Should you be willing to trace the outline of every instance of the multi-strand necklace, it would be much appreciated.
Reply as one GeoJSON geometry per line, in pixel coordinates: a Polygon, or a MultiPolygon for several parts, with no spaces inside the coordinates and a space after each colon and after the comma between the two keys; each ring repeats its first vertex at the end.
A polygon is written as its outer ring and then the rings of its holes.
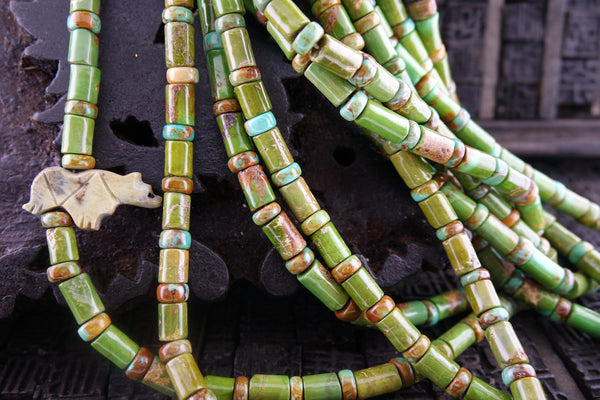
{"type": "Polygon", "coordinates": [[[599,314],[566,300],[598,288],[598,252],[541,211],[539,186],[541,197],[589,225],[597,225],[600,208],[516,159],[474,123],[456,101],[443,44],[436,37],[436,9],[431,1],[411,3],[419,36],[400,2],[386,1],[375,7],[370,1],[314,2],[312,8],[318,18],[329,12],[326,29],[308,19],[291,0],[257,1],[251,6],[299,73],[303,73],[339,110],[344,119],[354,121],[386,152],[439,237],[466,292],[454,303],[437,298],[400,305],[385,295],[343,240],[329,216],[313,196],[280,133],[252,51],[243,15],[246,9],[240,0],[200,1],[198,5],[215,104],[213,108],[224,141],[231,171],[236,173],[256,225],[260,225],[292,274],[341,320],[379,328],[403,356],[382,365],[361,370],[300,377],[256,375],[251,378],[203,377],[195,363],[187,336],[188,263],[191,240],[189,232],[194,124],[194,85],[200,77],[194,63],[192,0],[166,0],[164,13],[167,74],[166,100],[164,201],[157,297],[159,301],[159,338],[165,342],[156,358],[149,349],[140,347],[112,324],[88,276],[81,271],[73,224],[98,230],[102,219],[122,203],[156,208],[160,201],[135,173],[124,177],[93,169],[92,141],[100,72],[97,67],[99,21],[99,0],[72,0],[69,19],[71,75],[63,128],[62,166],[46,169],[35,179],[27,209],[42,216],[50,253],[49,279],[58,285],[80,326],[79,335],[133,378],[182,399],[234,398],[267,399],[343,399],[365,398],[397,390],[425,376],[453,397],[504,399],[507,395],[484,383],[452,360],[470,345],[487,337],[505,382],[516,398],[544,398],[543,390],[508,319],[515,306],[509,301],[500,301],[492,282],[546,315],[598,336],[599,314]],[[465,307],[465,297],[475,313],[433,342],[414,326],[421,323],[431,325],[465,307]],[[551,243],[583,272],[577,274],[556,264],[552,247],[535,233],[545,230],[551,243]],[[299,231],[278,202],[270,182],[277,188],[301,227],[299,231]],[[477,246],[483,268],[463,224],[486,240],[477,246]],[[474,201],[452,185],[456,177],[474,201]],[[452,170],[454,175],[431,165],[425,158],[452,170]],[[507,269],[502,256],[521,268],[507,269]],[[513,200],[515,209],[496,190],[513,200]],[[311,250],[300,231],[312,240],[311,250]],[[365,45],[371,55],[357,51],[365,45]],[[522,270],[539,283],[524,278],[522,270]],[[61,206],[65,211],[45,212],[61,206]],[[465,146],[462,140],[482,150],[465,146]]]}

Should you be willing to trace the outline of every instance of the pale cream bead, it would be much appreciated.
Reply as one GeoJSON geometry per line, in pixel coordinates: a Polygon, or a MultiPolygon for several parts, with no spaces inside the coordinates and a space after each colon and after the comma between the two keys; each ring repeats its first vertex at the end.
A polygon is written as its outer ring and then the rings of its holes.
{"type": "Polygon", "coordinates": [[[191,67],[175,67],[167,69],[167,81],[172,84],[181,83],[186,84],[197,83],[199,79],[199,73],[197,68],[191,67]]]}

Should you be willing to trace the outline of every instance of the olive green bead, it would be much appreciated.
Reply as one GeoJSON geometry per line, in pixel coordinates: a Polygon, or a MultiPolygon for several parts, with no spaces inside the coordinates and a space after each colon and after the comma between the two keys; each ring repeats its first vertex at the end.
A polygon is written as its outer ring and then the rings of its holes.
{"type": "Polygon", "coordinates": [[[418,203],[426,218],[430,225],[435,229],[437,229],[457,219],[457,217],[450,203],[444,195],[443,193],[437,192],[428,198],[418,203]]]}
{"type": "Polygon", "coordinates": [[[243,170],[238,173],[238,178],[248,205],[251,211],[254,211],[261,207],[274,201],[275,201],[275,195],[267,177],[262,169],[262,166],[258,165],[254,165],[243,170]]]}
{"type": "Polygon", "coordinates": [[[531,257],[524,263],[519,264],[520,269],[539,283],[546,289],[552,290],[559,287],[565,276],[565,270],[537,249],[536,250],[530,242],[532,253],[531,257]]]}
{"type": "Polygon", "coordinates": [[[425,324],[428,319],[428,310],[426,304],[422,301],[410,301],[402,304],[398,306],[401,307],[402,312],[407,319],[412,323],[417,326],[425,324]]]}
{"type": "Polygon", "coordinates": [[[314,295],[328,308],[333,311],[339,310],[348,302],[349,297],[339,284],[333,278],[329,272],[319,261],[315,260],[309,268],[297,276],[298,281],[314,295]]]}
{"type": "Polygon", "coordinates": [[[547,202],[555,194],[556,188],[556,181],[538,170],[534,169],[533,172],[532,179],[538,186],[539,190],[539,194],[542,201],[547,202]]]}
{"type": "Polygon", "coordinates": [[[235,98],[235,93],[232,86],[229,82],[228,79],[230,71],[227,63],[227,59],[225,55],[225,51],[222,49],[208,51],[206,54],[209,73],[209,78],[211,86],[211,91],[214,102],[227,99],[235,98]]]}
{"type": "Polygon", "coordinates": [[[309,64],[304,73],[306,77],[333,105],[337,107],[343,104],[355,91],[355,87],[346,80],[341,78],[315,62],[309,64]]]}
{"type": "Polygon", "coordinates": [[[440,294],[429,299],[435,306],[438,312],[439,320],[443,320],[466,311],[470,308],[467,300],[459,291],[451,291],[440,294]]]}
{"type": "Polygon", "coordinates": [[[582,259],[577,263],[577,267],[595,280],[600,282],[600,252],[593,250],[584,255],[582,259]]]}
{"type": "Polygon", "coordinates": [[[464,221],[471,217],[474,213],[477,205],[477,203],[463,193],[456,186],[449,182],[447,182],[440,190],[446,195],[457,215],[460,220],[464,221]]]}
{"type": "Polygon", "coordinates": [[[362,267],[341,284],[348,294],[355,302],[361,310],[366,310],[375,304],[382,298],[384,294],[382,290],[368,271],[363,267],[362,267]]]}
{"type": "Polygon", "coordinates": [[[362,34],[366,47],[379,64],[385,64],[398,55],[390,42],[389,38],[383,25],[381,24],[362,34]]]}
{"type": "Polygon", "coordinates": [[[511,252],[518,245],[518,235],[512,231],[497,218],[491,214],[479,228],[475,229],[475,232],[485,239],[489,241],[492,246],[503,256],[511,252]]]}
{"type": "Polygon", "coordinates": [[[194,30],[193,25],[183,22],[169,22],[164,26],[165,40],[165,60],[167,68],[189,66],[193,66],[194,64],[195,53],[194,38],[194,30]]]}
{"type": "Polygon", "coordinates": [[[215,14],[215,18],[218,18],[224,15],[229,14],[237,13],[238,14],[245,14],[245,9],[244,4],[242,0],[215,0],[213,3],[213,7],[215,14]]]}
{"type": "Polygon", "coordinates": [[[134,342],[114,325],[111,325],[101,333],[91,344],[93,348],[121,369],[126,369],[135,357],[139,350],[139,346],[134,342]]]}
{"type": "Polygon", "coordinates": [[[351,252],[341,237],[333,223],[330,222],[312,234],[311,238],[313,243],[316,247],[328,267],[333,268],[351,255],[351,252]]]}
{"type": "Polygon", "coordinates": [[[485,205],[490,211],[493,214],[501,220],[505,218],[509,215],[512,210],[512,207],[501,196],[491,190],[480,199],[478,201],[485,205]]]}
{"type": "MultiPolygon", "coordinates": [[[[325,10],[316,17],[327,33],[331,35],[336,39],[341,40],[351,35],[356,35],[356,31],[344,7],[340,5],[333,5],[325,10]]],[[[364,41],[360,46],[350,46],[357,50],[364,48],[364,41]]],[[[315,3],[312,9],[314,14],[315,8],[322,5],[315,3]]]]}
{"type": "Polygon", "coordinates": [[[543,315],[550,316],[555,309],[561,297],[555,293],[544,290],[536,284],[528,280],[524,282],[524,283],[512,296],[516,299],[520,300],[532,306],[543,315]]]}
{"type": "Polygon", "coordinates": [[[402,388],[402,380],[396,367],[390,363],[384,364],[354,372],[354,376],[356,381],[357,390],[359,399],[364,399],[398,391],[402,388]]]}
{"type": "Polygon", "coordinates": [[[46,237],[50,261],[51,266],[52,265],[68,261],[75,261],[79,260],[79,256],[74,229],[69,227],[57,227],[57,228],[46,229],[46,237]]]}
{"type": "Polygon", "coordinates": [[[374,11],[374,7],[372,2],[368,0],[342,0],[342,3],[348,12],[348,13],[353,22],[354,21],[374,11]]]}
{"type": "Polygon", "coordinates": [[[71,64],[70,69],[70,73],[68,90],[67,95],[67,100],[79,100],[94,104],[97,104],[100,84],[100,70],[97,68],[92,66],[71,64]]]}
{"type": "Polygon", "coordinates": [[[364,88],[367,93],[374,98],[384,103],[392,100],[400,88],[400,83],[396,77],[378,64],[375,76],[364,88]]]}
{"type": "Polygon", "coordinates": [[[263,83],[262,81],[257,81],[248,83],[235,87],[234,90],[239,102],[245,117],[247,120],[271,110],[272,106],[263,83]]]}
{"type": "Polygon", "coordinates": [[[479,268],[481,265],[467,233],[464,231],[442,242],[445,251],[448,256],[451,265],[457,275],[459,276],[479,268]]]}
{"type": "Polygon", "coordinates": [[[377,3],[383,12],[390,25],[394,26],[401,23],[405,21],[408,17],[406,10],[401,0],[379,0],[377,3]]]}
{"type": "Polygon", "coordinates": [[[559,252],[564,255],[568,255],[575,245],[582,241],[579,237],[559,223],[554,222],[556,223],[548,224],[544,232],[544,237],[546,237],[559,252]]]}
{"type": "Polygon", "coordinates": [[[285,212],[282,212],[262,227],[263,231],[283,259],[287,261],[302,251],[306,246],[306,242],[291,221],[285,212]]]}
{"type": "Polygon", "coordinates": [[[320,206],[303,178],[300,177],[288,185],[278,188],[281,194],[299,222],[303,222],[307,218],[320,209],[320,206]]]}
{"type": "Polygon", "coordinates": [[[546,397],[543,388],[538,378],[532,377],[527,377],[516,380],[510,384],[510,390],[514,397],[514,400],[541,399],[545,399],[546,397]]]}
{"type": "Polygon", "coordinates": [[[235,386],[235,378],[223,377],[208,375],[205,377],[206,387],[216,395],[218,399],[233,399],[234,388],[235,386]]]}
{"type": "Polygon", "coordinates": [[[438,339],[443,341],[450,347],[455,358],[462,353],[472,345],[476,343],[477,339],[475,333],[472,328],[464,323],[460,322],[442,334],[438,339]]]}
{"type": "Polygon", "coordinates": [[[252,137],[253,142],[261,156],[269,172],[272,174],[290,165],[294,162],[293,158],[283,138],[279,129],[276,127],[260,135],[252,137]]]}
{"type": "Polygon", "coordinates": [[[366,106],[360,116],[356,119],[356,123],[360,126],[375,133],[385,139],[395,143],[399,143],[403,141],[408,134],[409,128],[409,120],[395,113],[379,103],[369,99],[366,106]]]}
{"type": "Polygon", "coordinates": [[[59,289],[78,324],[82,324],[93,317],[105,311],[104,306],[87,273],[83,273],[65,281],[58,285],[59,289]]]}
{"type": "Polygon", "coordinates": [[[165,144],[165,165],[164,172],[165,176],[184,176],[190,178],[193,176],[193,146],[192,142],[167,140],[165,144]]]}
{"type": "Polygon", "coordinates": [[[590,309],[575,303],[573,303],[571,311],[566,321],[567,324],[574,327],[580,331],[584,332],[597,339],[600,339],[600,329],[598,328],[600,325],[600,314],[590,309]]]}
{"type": "Polygon", "coordinates": [[[397,112],[401,115],[408,119],[413,120],[420,124],[424,124],[431,118],[432,112],[427,103],[422,100],[416,92],[410,92],[410,96],[406,104],[400,108],[397,112]]]}
{"type": "Polygon", "coordinates": [[[431,380],[433,384],[441,388],[446,388],[452,381],[460,369],[460,366],[446,356],[435,346],[430,346],[426,352],[417,362],[413,364],[415,371],[431,380]]]}
{"type": "Polygon", "coordinates": [[[491,326],[486,330],[485,335],[499,367],[503,369],[510,365],[520,363],[529,363],[529,360],[511,324],[507,321],[501,321],[491,326]]]}
{"type": "Polygon", "coordinates": [[[289,377],[282,375],[268,375],[256,374],[250,379],[249,386],[249,400],[290,400],[290,392],[289,377]]]}
{"type": "Polygon", "coordinates": [[[189,251],[182,249],[160,249],[158,283],[187,283],[188,281],[189,251]]]}
{"type": "Polygon", "coordinates": [[[62,130],[62,138],[61,153],[66,154],[84,154],[91,155],[92,151],[95,121],[94,119],[75,115],[65,114],[64,118],[64,122],[62,130]]]}
{"type": "Polygon", "coordinates": [[[154,356],[150,367],[141,381],[143,384],[167,396],[171,397],[176,395],[166,369],[166,365],[162,362],[158,356],[154,356]]]}
{"type": "Polygon", "coordinates": [[[269,33],[280,48],[288,60],[292,60],[297,53],[293,46],[293,42],[287,39],[285,35],[277,29],[277,27],[269,21],[266,26],[269,33]]]}
{"type": "Polygon", "coordinates": [[[350,79],[362,65],[363,58],[360,52],[348,47],[328,34],[325,34],[318,44],[310,53],[310,59],[341,78],[346,79],[350,79]]]}
{"type": "Polygon", "coordinates": [[[181,303],[158,303],[158,322],[159,340],[164,341],[170,341],[188,338],[188,331],[187,302],[181,303]]]}
{"type": "Polygon", "coordinates": [[[457,171],[470,175],[479,179],[486,179],[492,176],[496,167],[496,161],[495,157],[478,150],[466,146],[465,156],[459,165],[453,169],[457,171]]]}
{"type": "Polygon", "coordinates": [[[305,400],[342,400],[342,391],[339,379],[336,373],[325,373],[327,374],[307,375],[303,377],[303,391],[305,400]]]}
{"type": "Polygon", "coordinates": [[[170,360],[166,364],[166,368],[171,382],[179,399],[186,399],[195,392],[206,387],[206,382],[196,362],[191,354],[182,354],[170,360]]]}
{"type": "Polygon", "coordinates": [[[471,383],[468,388],[462,400],[479,400],[483,399],[490,400],[511,400],[511,396],[497,389],[492,386],[485,383],[478,378],[473,376],[471,383]]]}
{"type": "Polygon", "coordinates": [[[416,342],[420,336],[420,332],[402,313],[399,308],[396,307],[386,316],[383,319],[376,323],[376,327],[384,334],[394,347],[394,348],[400,352],[404,352],[416,342]]]}
{"type": "Polygon", "coordinates": [[[241,113],[225,113],[216,117],[217,123],[219,127],[225,148],[228,157],[232,157],[243,152],[253,150],[253,146],[251,141],[244,129],[244,121],[241,113]]]}
{"type": "Polygon", "coordinates": [[[68,55],[68,62],[71,64],[79,64],[97,67],[98,61],[98,55],[99,41],[97,36],[88,29],[76,29],[70,32],[70,37],[68,55]]]}
{"type": "Polygon", "coordinates": [[[501,307],[501,303],[494,287],[490,280],[481,280],[465,286],[465,292],[474,313],[478,316],[485,311],[497,307],[501,307]]]}
{"type": "Polygon", "coordinates": [[[404,151],[394,153],[390,158],[396,170],[410,190],[413,189],[429,181],[433,177],[435,170],[432,166],[420,157],[411,153],[404,151]]]}
{"type": "Polygon", "coordinates": [[[222,37],[223,45],[227,59],[228,66],[230,71],[234,71],[241,68],[247,67],[256,66],[254,55],[252,50],[249,36],[246,28],[236,28],[223,32],[222,37]]]}
{"type": "Polygon", "coordinates": [[[195,84],[166,84],[165,89],[166,106],[165,109],[165,119],[167,124],[172,124],[195,125],[195,84]]]}
{"type": "Polygon", "coordinates": [[[292,0],[274,0],[269,2],[264,11],[265,16],[288,41],[292,41],[296,35],[305,25],[309,24],[310,21],[292,0]]]}
{"type": "Polygon", "coordinates": [[[162,229],[172,229],[189,230],[191,203],[191,197],[185,194],[170,192],[164,194],[163,205],[163,210],[162,229]]]}
{"type": "Polygon", "coordinates": [[[77,11],[86,11],[94,13],[99,15],[100,9],[100,0],[70,0],[70,13],[77,11]]]}

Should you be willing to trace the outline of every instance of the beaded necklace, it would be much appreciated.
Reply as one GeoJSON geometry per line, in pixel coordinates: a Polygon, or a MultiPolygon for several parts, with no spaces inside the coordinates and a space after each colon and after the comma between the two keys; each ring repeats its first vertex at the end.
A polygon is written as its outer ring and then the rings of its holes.
{"type": "MultiPolygon", "coordinates": [[[[285,219],[273,197],[254,196],[258,190],[253,186],[257,180],[266,188],[268,183],[264,174],[257,164],[258,160],[250,149],[232,156],[229,165],[234,172],[253,171],[240,179],[249,204],[258,210],[252,218],[259,225],[265,225],[263,229],[283,257],[288,259],[286,266],[293,273],[304,276],[311,276],[303,273],[318,269],[311,278],[306,278],[306,287],[314,286],[312,291],[332,309],[344,305],[342,316],[355,315],[359,308],[371,323],[380,324],[388,315],[395,314],[395,324],[406,325],[410,320],[400,320],[401,314],[387,296],[376,295],[378,288],[373,287],[374,282],[368,273],[362,272],[361,280],[355,279],[353,284],[344,284],[360,271],[365,271],[355,257],[351,256],[328,216],[314,201],[304,202],[302,196],[309,190],[300,176],[300,167],[292,162],[272,174],[272,180],[277,185],[302,225],[302,229],[306,235],[321,233],[325,238],[320,240],[313,237],[313,241],[329,266],[334,267],[333,274],[335,280],[342,283],[340,289],[331,289],[335,282],[323,267],[317,268],[318,262],[312,253],[300,239],[291,248],[287,242],[291,231],[293,237],[301,237],[289,220],[269,226],[276,218],[285,219]],[[359,304],[341,301],[345,289],[359,304]],[[297,181],[300,188],[289,189],[287,197],[284,188],[297,181]],[[332,290],[342,297],[331,299],[332,290]],[[322,282],[329,282],[329,287],[324,287],[322,282]],[[330,229],[322,232],[328,224],[330,229]],[[334,238],[335,244],[331,243],[330,237],[334,238]],[[306,218],[298,217],[307,214],[306,218]]],[[[68,214],[60,212],[44,214],[42,221],[44,226],[50,228],[47,234],[52,266],[48,272],[49,279],[62,282],[59,286],[78,321],[86,321],[78,331],[84,340],[93,341],[92,345],[119,366],[127,369],[128,376],[142,380],[146,383],[168,391],[163,364],[146,349],[140,348],[111,324],[87,275],[82,273],[77,262],[78,256],[73,229],[68,227],[73,222],[68,214]]],[[[189,199],[182,196],[167,200],[168,193],[189,194],[191,181],[181,178],[191,176],[191,141],[194,131],[187,127],[193,124],[189,110],[193,110],[193,82],[197,82],[197,72],[189,65],[182,66],[177,63],[190,63],[185,58],[193,54],[193,43],[190,47],[191,12],[182,8],[179,1],[166,7],[163,17],[168,29],[174,29],[178,34],[165,35],[175,40],[183,38],[187,51],[182,43],[167,48],[167,63],[169,67],[169,50],[173,51],[171,55],[172,67],[167,74],[168,84],[167,125],[163,134],[167,140],[165,169],[166,175],[172,175],[177,178],[167,177],[163,182],[163,188],[166,192],[164,209],[163,230],[160,240],[161,248],[167,250],[185,250],[190,242],[185,210],[189,205],[189,199]],[[178,25],[169,27],[169,23],[178,25]]],[[[163,319],[161,339],[175,340],[161,348],[161,360],[167,362],[167,369],[180,398],[211,398],[212,394],[204,388],[205,384],[190,354],[191,350],[183,332],[184,321],[180,318],[175,321],[168,314],[182,315],[189,290],[182,277],[172,283],[170,278],[159,279],[158,298],[163,304],[159,309],[163,319]],[[169,310],[176,303],[176,312],[169,310]]],[[[63,134],[63,166],[74,169],[88,169],[94,165],[91,149],[93,130],[93,117],[97,112],[94,104],[97,97],[99,74],[92,57],[89,64],[73,64],[65,122],[67,135],[63,134]],[[71,94],[72,86],[75,93],[77,89],[84,90],[84,94],[71,94]],[[88,88],[81,82],[87,80],[88,88]],[[72,115],[85,118],[80,120],[72,115]]],[[[86,29],[94,34],[99,32],[98,1],[74,0],[68,25],[72,31],[70,50],[81,46],[82,36],[89,42],[89,34],[79,32],[86,29]]],[[[443,352],[428,344],[429,340],[415,332],[418,348],[407,348],[405,355],[415,366],[417,370],[428,371],[432,363],[440,362],[443,352]],[[429,357],[430,363],[420,362],[420,357],[429,357]]],[[[492,389],[474,379],[467,389],[470,373],[461,368],[446,389],[452,393],[463,393],[468,390],[480,395],[493,393],[492,389]]],[[[217,15],[221,14],[216,26],[225,33],[239,28],[241,22],[235,11],[242,12],[238,4],[215,4],[217,15]]],[[[251,116],[245,125],[260,151],[258,138],[267,132],[276,129],[273,115],[255,119],[269,111],[251,116]],[[256,134],[265,127],[270,128],[256,134]]],[[[244,98],[244,85],[260,81],[260,72],[251,66],[234,70],[229,77],[244,98]]],[[[220,101],[214,106],[217,116],[240,111],[240,105],[232,101],[220,101]]],[[[183,276],[185,263],[177,262],[176,268],[166,262],[171,258],[161,255],[161,268],[164,276],[177,271],[179,277],[183,276]]],[[[517,380],[515,376],[530,376],[536,373],[526,368],[517,370],[507,368],[508,385],[517,380]]],[[[86,179],[85,183],[101,178],[110,193],[118,192],[118,184],[114,187],[105,176],[99,178],[78,174],[79,183],[86,179]]],[[[118,196],[113,196],[120,202],[138,202],[142,205],[156,206],[156,201],[140,200],[140,196],[122,199],[118,196]]],[[[101,216],[90,221],[85,218],[75,221],[84,226],[95,227],[101,216]]],[[[246,104],[240,99],[244,113],[253,106],[250,92],[246,104]]],[[[51,171],[46,171],[44,177],[52,189],[51,171]]],[[[350,375],[341,372],[337,375],[343,384],[350,375]]],[[[218,39],[211,48],[209,39],[208,51],[218,49],[218,39]]],[[[311,386],[309,377],[304,378],[304,389],[311,386]]],[[[268,140],[277,142],[279,138],[275,132],[268,140]]],[[[266,154],[273,166],[279,160],[266,154]]],[[[444,237],[451,228],[447,228],[439,233],[444,237]]],[[[457,356],[460,351],[453,351],[449,357],[457,356]]],[[[356,373],[354,380],[355,386],[360,381],[356,373]]],[[[266,387],[265,378],[258,378],[263,380],[260,387],[266,387]]],[[[323,383],[319,380],[313,382],[314,387],[323,383]]],[[[68,209],[68,203],[56,203],[68,209]]],[[[405,340],[394,336],[394,340],[401,342],[405,340]]],[[[431,173],[426,183],[434,180],[431,173]]],[[[93,36],[92,40],[97,47],[97,38],[93,36]]],[[[180,251],[177,258],[186,257],[180,251]]],[[[237,144],[227,141],[233,148],[237,144]]],[[[398,367],[399,373],[406,367],[398,367]]],[[[248,390],[252,394],[252,384],[248,390]]],[[[310,398],[318,398],[316,393],[310,398]]]]}

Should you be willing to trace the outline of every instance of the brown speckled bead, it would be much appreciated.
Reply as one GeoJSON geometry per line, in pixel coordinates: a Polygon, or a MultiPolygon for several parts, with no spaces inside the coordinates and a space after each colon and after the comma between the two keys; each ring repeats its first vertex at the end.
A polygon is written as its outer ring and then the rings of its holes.
{"type": "Polygon", "coordinates": [[[87,342],[91,341],[98,337],[107,327],[111,325],[111,320],[109,316],[105,313],[101,313],[83,324],[81,326],[78,330],[78,333],[81,338],[87,342]]]}
{"type": "Polygon", "coordinates": [[[236,377],[233,396],[233,400],[248,400],[249,396],[249,381],[247,377],[243,376],[236,377]]]}
{"type": "Polygon", "coordinates": [[[150,368],[154,357],[152,351],[144,347],[141,347],[131,363],[125,370],[125,375],[129,378],[135,380],[142,380],[150,368]]]}
{"type": "Polygon", "coordinates": [[[338,376],[340,384],[342,391],[342,400],[356,400],[358,395],[358,391],[356,381],[353,372],[350,370],[342,370],[338,372],[338,376]]]}
{"type": "Polygon", "coordinates": [[[296,275],[301,273],[311,266],[313,262],[315,257],[313,251],[307,247],[297,255],[292,258],[285,263],[286,268],[291,274],[296,275]]]}
{"type": "Polygon", "coordinates": [[[186,339],[182,339],[169,342],[160,347],[159,352],[159,356],[161,360],[166,363],[170,360],[180,355],[185,354],[191,354],[192,350],[191,343],[186,339]]]}
{"type": "Polygon", "coordinates": [[[299,74],[303,74],[308,66],[311,62],[310,57],[310,53],[306,53],[308,54],[302,55],[297,54],[293,59],[292,62],[292,66],[295,71],[299,74]]]}
{"type": "Polygon", "coordinates": [[[445,391],[450,397],[455,398],[461,398],[468,388],[471,382],[472,378],[472,374],[465,368],[461,367],[459,371],[454,378],[450,384],[446,387],[445,391]]]}
{"type": "Polygon", "coordinates": [[[512,209],[509,214],[508,216],[507,216],[502,220],[503,224],[510,228],[511,227],[512,227],[518,222],[520,218],[520,214],[518,210],[516,209],[512,209]]]}
{"type": "Polygon", "coordinates": [[[218,399],[216,395],[214,394],[209,390],[205,388],[202,389],[196,392],[187,398],[186,400],[216,400],[218,399]]]}
{"type": "Polygon", "coordinates": [[[226,99],[219,101],[215,102],[213,106],[213,112],[215,116],[217,116],[225,113],[234,112],[241,112],[241,107],[237,99],[226,99]]]}
{"type": "Polygon", "coordinates": [[[355,320],[361,316],[362,312],[356,303],[351,299],[350,299],[343,308],[335,312],[336,317],[341,320],[347,322],[351,322],[355,320]]]}
{"type": "Polygon", "coordinates": [[[187,194],[191,194],[193,190],[193,182],[191,179],[183,177],[165,177],[162,182],[162,188],[164,192],[173,192],[187,194]]]}
{"type": "Polygon", "coordinates": [[[352,255],[342,262],[335,267],[331,272],[334,278],[338,283],[342,283],[360,269],[362,265],[359,258],[355,255],[352,255]]]}
{"type": "Polygon", "coordinates": [[[554,310],[553,310],[550,318],[555,321],[559,321],[564,322],[566,321],[571,312],[572,307],[572,303],[564,298],[560,298],[554,310]]]}
{"type": "Polygon", "coordinates": [[[230,73],[229,78],[230,83],[235,87],[245,83],[257,81],[261,79],[261,75],[260,70],[256,67],[246,67],[234,71],[230,73]]]}
{"type": "Polygon", "coordinates": [[[396,305],[393,299],[385,294],[376,304],[366,311],[366,316],[368,320],[374,323],[378,322],[392,311],[396,305]]]}
{"type": "Polygon", "coordinates": [[[389,361],[389,362],[396,366],[397,369],[402,380],[403,386],[406,387],[411,386],[415,381],[415,376],[414,371],[412,367],[408,361],[402,358],[395,358],[389,361]]]}
{"type": "Polygon", "coordinates": [[[464,318],[461,322],[471,327],[473,330],[475,334],[477,342],[478,342],[482,341],[485,337],[485,333],[479,322],[477,317],[475,315],[471,315],[469,316],[464,318]]]}
{"type": "Polygon", "coordinates": [[[290,379],[290,400],[303,400],[303,381],[301,377],[297,376],[292,376],[290,379]]]}
{"type": "Polygon", "coordinates": [[[41,216],[41,222],[42,226],[46,228],[63,227],[73,226],[73,221],[69,214],[65,212],[57,211],[53,211],[55,212],[50,212],[46,213],[41,216]]]}
{"type": "Polygon", "coordinates": [[[156,292],[157,296],[157,300],[162,303],[178,303],[186,301],[189,295],[189,288],[187,284],[168,283],[166,284],[158,284],[156,292]]]}
{"type": "Polygon", "coordinates": [[[47,277],[50,282],[60,282],[68,279],[78,275],[81,273],[81,268],[79,263],[75,261],[68,261],[49,267],[47,270],[47,277]]]}
{"type": "Polygon", "coordinates": [[[228,167],[231,172],[235,173],[239,172],[259,163],[259,159],[256,153],[252,151],[247,151],[238,154],[230,158],[228,162],[228,167]]]}
{"type": "Polygon", "coordinates": [[[160,357],[156,356],[155,355],[148,371],[142,379],[142,383],[163,393],[170,396],[176,395],[173,389],[164,363],[160,361],[160,357]]]}
{"type": "Polygon", "coordinates": [[[431,343],[427,336],[421,335],[417,341],[407,350],[403,353],[403,357],[412,362],[418,361],[427,351],[430,347],[431,343]]]}

